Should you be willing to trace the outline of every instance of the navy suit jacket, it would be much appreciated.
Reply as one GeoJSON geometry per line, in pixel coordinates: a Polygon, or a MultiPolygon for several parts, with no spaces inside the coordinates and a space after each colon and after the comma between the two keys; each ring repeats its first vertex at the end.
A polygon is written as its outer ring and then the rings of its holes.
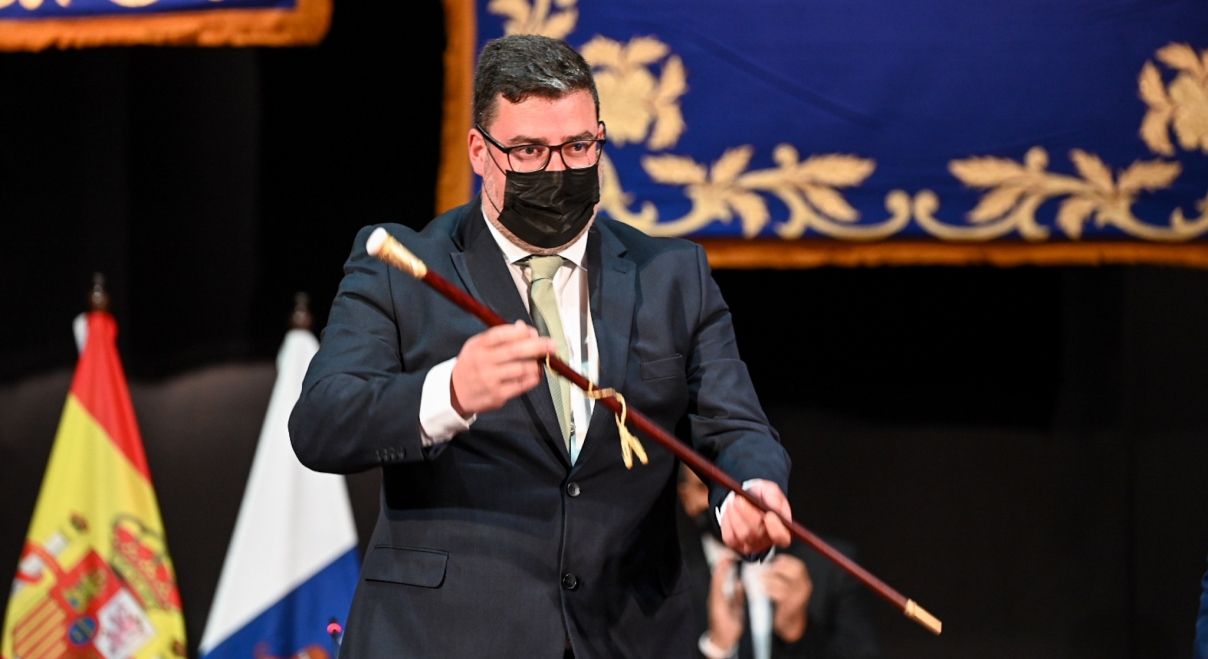
{"type": "MultiPolygon", "coordinates": [[[[675,529],[676,459],[646,439],[651,464],[624,469],[614,419],[605,406],[596,404],[578,461],[572,467],[545,383],[494,411],[480,415],[470,430],[437,447],[422,448],[418,420],[422,383],[431,367],[458,354],[463,343],[485,327],[423,284],[367,255],[363,244],[374,227],[365,227],[357,237],[318,352],[312,361],[289,425],[298,458],[311,469],[341,473],[382,468],[381,507],[344,637],[343,657],[562,657],[568,642],[578,659],[686,656],[692,646],[689,605],[675,529]]],[[[625,225],[598,217],[589,232],[586,261],[590,306],[599,352],[599,385],[621,390],[630,404],[692,444],[737,479],[766,478],[786,489],[790,462],[761,409],[736,347],[730,315],[699,247],[687,241],[651,238],[625,225]]],[[[476,201],[439,216],[420,232],[389,223],[384,227],[443,277],[463,287],[506,319],[531,320],[476,201]]]]}

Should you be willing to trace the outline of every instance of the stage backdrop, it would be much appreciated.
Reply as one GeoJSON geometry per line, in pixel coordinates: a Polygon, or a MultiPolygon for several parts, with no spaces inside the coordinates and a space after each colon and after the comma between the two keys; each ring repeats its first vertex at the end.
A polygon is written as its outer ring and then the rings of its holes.
{"type": "MultiPolygon", "coordinates": [[[[892,263],[1086,263],[1134,261],[1208,265],[1208,4],[1196,0],[1099,2],[1056,0],[980,3],[940,0],[907,3],[679,0],[479,0],[474,7],[457,8],[469,0],[446,0],[451,24],[448,109],[467,108],[473,54],[486,40],[512,33],[539,33],[565,39],[582,52],[595,71],[607,133],[602,211],[656,235],[693,237],[707,243],[715,264],[750,266],[892,263]]],[[[471,194],[464,153],[468,114],[447,111],[445,163],[438,206],[448,207],[471,194]]]]}

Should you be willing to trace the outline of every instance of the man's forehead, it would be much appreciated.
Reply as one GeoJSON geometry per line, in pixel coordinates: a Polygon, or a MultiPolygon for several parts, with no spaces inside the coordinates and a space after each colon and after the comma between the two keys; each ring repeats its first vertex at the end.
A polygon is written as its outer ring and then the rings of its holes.
{"type": "Polygon", "coordinates": [[[564,95],[554,97],[530,94],[518,102],[512,102],[501,94],[496,97],[494,110],[488,126],[483,126],[497,139],[509,140],[515,136],[538,137],[557,140],[593,134],[598,123],[594,99],[587,90],[577,90],[564,95]]]}

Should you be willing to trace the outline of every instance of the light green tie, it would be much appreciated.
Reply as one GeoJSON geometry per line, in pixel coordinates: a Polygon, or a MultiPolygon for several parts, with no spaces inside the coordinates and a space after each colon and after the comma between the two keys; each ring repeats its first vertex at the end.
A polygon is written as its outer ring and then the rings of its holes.
{"type": "MultiPolygon", "coordinates": [[[[553,279],[563,262],[561,255],[529,256],[528,263],[530,270],[530,308],[534,323],[540,334],[553,338],[559,358],[569,363],[569,353],[554,290],[553,279]]],[[[573,438],[573,417],[570,399],[569,384],[547,366],[546,371],[548,384],[564,441],[570,452],[573,438]]]]}

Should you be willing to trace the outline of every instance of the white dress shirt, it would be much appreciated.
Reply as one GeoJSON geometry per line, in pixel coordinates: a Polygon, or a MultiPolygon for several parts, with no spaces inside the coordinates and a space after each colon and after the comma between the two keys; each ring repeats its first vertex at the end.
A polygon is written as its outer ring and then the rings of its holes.
{"type": "MultiPolygon", "coordinates": [[[[564,259],[563,266],[555,275],[553,284],[569,354],[567,362],[591,381],[598,381],[598,354],[588,295],[588,279],[585,261],[588,231],[559,253],[564,259]]],[[[468,429],[477,417],[462,418],[453,407],[450,396],[451,373],[458,358],[454,357],[433,367],[426,377],[421,395],[420,412],[421,438],[424,446],[433,446],[450,440],[458,433],[468,429]]],[[[529,268],[522,262],[532,255],[509,241],[484,215],[483,219],[503,254],[521,299],[527,309],[529,305],[529,268]]],[[[580,453],[594,404],[578,387],[570,385],[573,422],[570,453],[572,463],[576,461],[580,453]]]]}
{"type": "MultiPolygon", "coordinates": [[[[735,569],[739,572],[745,595],[745,601],[753,652],[755,659],[770,659],[771,653],[773,622],[772,604],[763,585],[762,574],[766,567],[766,562],[745,562],[734,552],[710,534],[702,534],[702,548],[711,574],[717,563],[724,556],[728,555],[736,558],[735,569]]],[[[737,656],[737,646],[731,649],[730,657],[737,656]]],[[[773,555],[774,549],[765,559],[773,555]]]]}

